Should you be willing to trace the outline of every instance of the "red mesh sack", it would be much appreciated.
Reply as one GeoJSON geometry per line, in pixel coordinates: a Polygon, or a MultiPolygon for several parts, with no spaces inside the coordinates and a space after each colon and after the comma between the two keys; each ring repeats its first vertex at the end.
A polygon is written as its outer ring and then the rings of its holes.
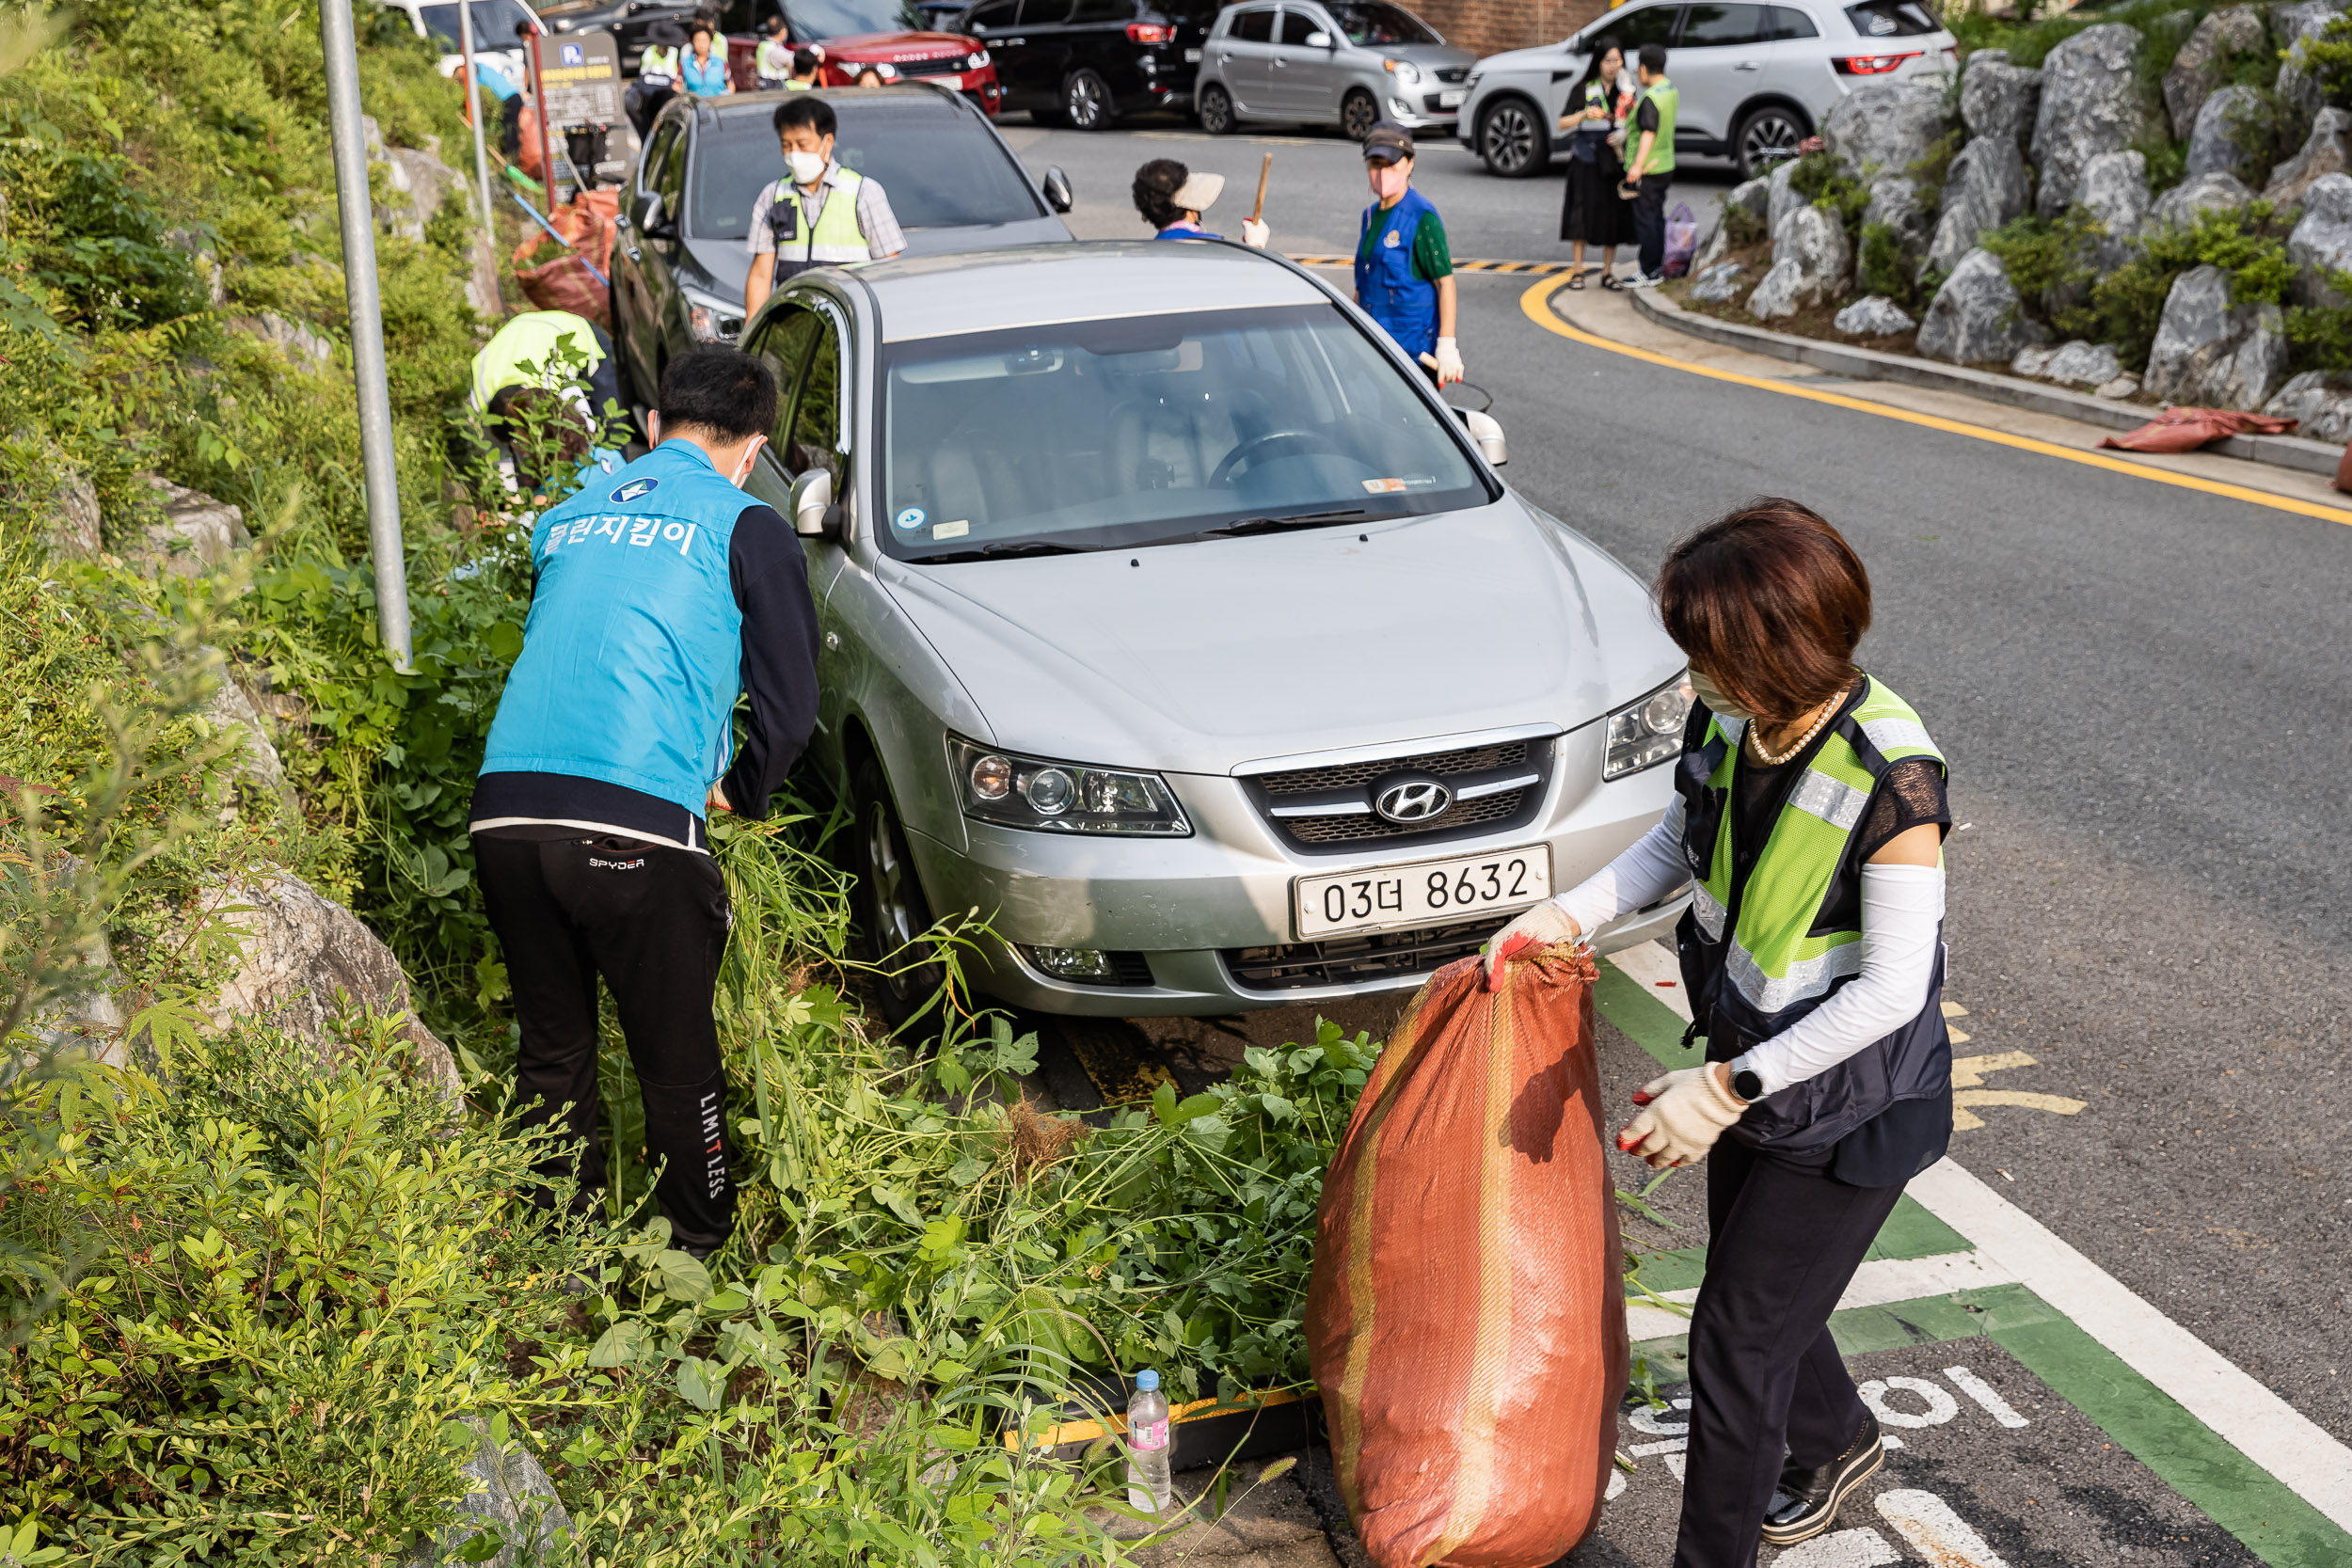
{"type": "Polygon", "coordinates": [[[1629,1355],[1616,1214],[1605,1162],[1594,1032],[1594,959],[1563,944],[1513,960],[1491,994],[1474,958],[1441,968],[1416,995],[1363,1091],[1325,1182],[1306,1320],[1311,1367],[1322,1392],[1338,1481],[1364,1547],[1380,1568],[1541,1568],[1577,1546],[1597,1520],[1611,1465],[1629,1355]]]}
{"type": "Polygon", "coordinates": [[[2285,435],[2294,433],[2297,421],[2292,419],[2272,418],[2234,410],[2177,406],[2161,411],[2156,419],[2121,436],[2103,438],[2100,447],[2152,452],[2178,452],[2194,451],[2213,441],[2238,435],[2285,435]]]}
{"type": "Polygon", "coordinates": [[[538,309],[569,311],[585,318],[607,329],[611,330],[609,289],[597,281],[578,254],[568,252],[538,267],[516,270],[516,280],[527,299],[538,309]]]}

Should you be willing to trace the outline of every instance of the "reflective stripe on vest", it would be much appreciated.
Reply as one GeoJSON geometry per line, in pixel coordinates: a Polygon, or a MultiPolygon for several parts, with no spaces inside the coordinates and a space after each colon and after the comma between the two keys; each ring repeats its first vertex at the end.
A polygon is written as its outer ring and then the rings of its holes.
{"type": "MultiPolygon", "coordinates": [[[[1640,97],[1655,103],[1658,107],[1659,122],[1649,157],[1643,166],[1645,175],[1670,174],[1675,168],[1675,142],[1678,92],[1668,79],[1662,78],[1641,90],[1640,97]]],[[[1625,147],[1625,155],[1629,170],[1639,150],[1639,132],[1628,135],[1625,147]]]]}
{"type": "Polygon", "coordinates": [[[818,186],[822,201],[812,223],[809,216],[810,201],[804,198],[787,177],[777,182],[769,217],[776,245],[776,281],[788,275],[782,270],[871,260],[871,248],[858,220],[856,198],[862,179],[856,172],[836,166],[825,179],[836,182],[818,186]]]}
{"type": "Polygon", "coordinates": [[[764,77],[787,77],[794,52],[787,45],[771,39],[760,41],[755,52],[756,72],[764,77]]]}
{"type": "Polygon", "coordinates": [[[641,79],[648,76],[662,78],[664,85],[676,79],[680,71],[680,51],[675,47],[665,49],[649,46],[642,53],[639,71],[641,79]]]}

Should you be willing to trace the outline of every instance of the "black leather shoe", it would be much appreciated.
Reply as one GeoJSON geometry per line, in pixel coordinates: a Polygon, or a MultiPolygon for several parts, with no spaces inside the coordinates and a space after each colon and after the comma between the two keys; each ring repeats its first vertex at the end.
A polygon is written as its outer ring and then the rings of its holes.
{"type": "Polygon", "coordinates": [[[1844,1498],[1884,1462],[1879,1420],[1866,1410],[1864,1425],[1844,1452],[1819,1467],[1785,1466],[1762,1529],[1762,1542],[1782,1548],[1811,1538],[1830,1528],[1844,1498]]]}

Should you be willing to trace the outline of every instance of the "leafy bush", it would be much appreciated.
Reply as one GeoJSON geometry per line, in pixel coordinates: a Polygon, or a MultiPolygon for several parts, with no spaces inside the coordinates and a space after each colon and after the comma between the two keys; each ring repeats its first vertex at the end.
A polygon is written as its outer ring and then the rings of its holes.
{"type": "MultiPolygon", "coordinates": [[[[2352,305],[2329,307],[2290,307],[2284,313],[2284,330],[2293,351],[2293,368],[2297,371],[2316,370],[2333,372],[2352,370],[2352,305]]],[[[2352,301],[2352,274],[2329,272],[2328,286],[2341,298],[2352,301]]]]}
{"type": "Polygon", "coordinates": [[[1860,286],[1865,294],[1883,294],[1900,304],[1910,304],[1915,297],[1915,273],[1911,258],[1903,251],[1892,228],[1883,222],[1862,225],[1859,264],[1860,286]]]}
{"type": "Polygon", "coordinates": [[[2327,103],[2337,107],[2352,107],[2352,17],[2341,16],[2330,19],[2316,37],[2306,40],[2302,46],[2305,68],[2320,89],[2327,103]]]}

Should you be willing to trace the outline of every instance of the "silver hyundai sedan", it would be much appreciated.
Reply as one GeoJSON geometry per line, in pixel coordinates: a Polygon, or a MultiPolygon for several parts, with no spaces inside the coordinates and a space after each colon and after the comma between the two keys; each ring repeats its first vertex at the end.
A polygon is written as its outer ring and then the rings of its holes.
{"type": "MultiPolygon", "coordinates": [[[[1682,664],[1641,583],[1585,539],[1504,485],[1501,427],[1448,408],[1391,341],[1325,281],[1279,258],[1220,243],[1065,244],[816,270],[794,278],[751,325],[743,344],[771,361],[786,391],[777,429],[748,484],[803,534],[824,631],[818,757],[854,805],[859,923],[889,953],[947,916],[984,920],[974,978],[1000,1000],[1067,1015],[1215,1014],[1403,990],[1478,945],[1512,913],[1607,862],[1661,816],[1689,705],[1682,664]]],[[[882,1002],[900,1022],[936,989],[937,969],[907,961],[882,1002]]],[[[1603,946],[1653,936],[1680,911],[1680,895],[1618,922],[1603,946]]]]}

